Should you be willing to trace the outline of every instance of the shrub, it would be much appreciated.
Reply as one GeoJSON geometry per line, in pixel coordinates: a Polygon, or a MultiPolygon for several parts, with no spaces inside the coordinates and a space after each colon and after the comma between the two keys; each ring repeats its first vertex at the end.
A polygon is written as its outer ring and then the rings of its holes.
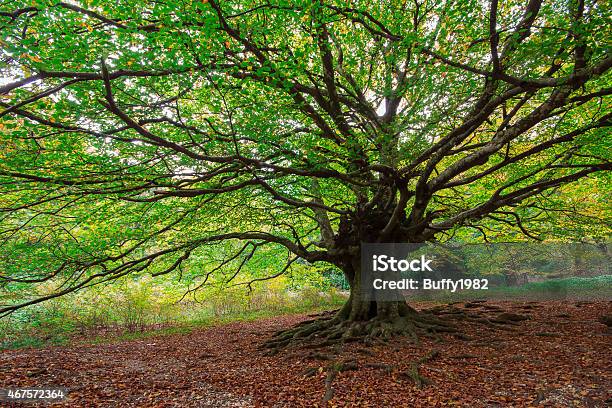
{"type": "MultiPolygon", "coordinates": [[[[253,283],[250,292],[246,286],[231,286],[218,281],[204,287],[194,296],[185,297],[188,286],[171,278],[154,279],[149,276],[127,278],[102,286],[98,286],[17,311],[5,319],[0,319],[0,348],[26,347],[65,342],[70,336],[92,337],[100,335],[133,333],[175,325],[208,324],[212,321],[310,311],[315,309],[334,308],[344,301],[345,296],[337,290],[332,280],[322,274],[320,269],[298,264],[289,274],[253,283]]],[[[47,283],[40,288],[40,292],[51,291],[54,283],[47,283]]]]}

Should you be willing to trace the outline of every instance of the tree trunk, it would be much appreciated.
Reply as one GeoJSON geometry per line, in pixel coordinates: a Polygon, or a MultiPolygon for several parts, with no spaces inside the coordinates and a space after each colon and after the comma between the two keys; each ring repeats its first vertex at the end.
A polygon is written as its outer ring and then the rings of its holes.
{"type": "MultiPolygon", "coordinates": [[[[344,274],[350,285],[350,295],[347,301],[343,307],[338,313],[338,317],[343,320],[347,320],[353,322],[362,322],[377,318],[383,320],[392,320],[399,317],[404,317],[412,313],[418,313],[403,300],[378,302],[370,299],[364,294],[361,272],[361,259],[354,259],[343,268],[344,274]]],[[[397,299],[403,299],[402,295],[398,292],[397,299]]]]}
{"type": "Polygon", "coordinates": [[[426,332],[430,335],[440,332],[456,332],[454,326],[428,313],[418,312],[407,304],[399,292],[395,301],[381,301],[371,300],[362,289],[361,262],[360,257],[354,257],[342,265],[343,272],[350,284],[350,295],[344,306],[332,317],[326,317],[300,323],[296,327],[278,332],[264,346],[271,349],[271,353],[275,353],[281,348],[293,343],[312,341],[317,341],[319,345],[328,345],[333,343],[360,340],[371,342],[378,338],[387,339],[393,336],[410,336],[414,342],[418,342],[417,332],[426,332]]]}

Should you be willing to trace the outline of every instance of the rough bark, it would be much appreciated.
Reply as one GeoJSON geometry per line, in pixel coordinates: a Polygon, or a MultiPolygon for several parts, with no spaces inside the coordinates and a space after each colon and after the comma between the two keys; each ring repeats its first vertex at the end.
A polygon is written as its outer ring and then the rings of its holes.
{"type": "Polygon", "coordinates": [[[409,336],[417,344],[420,333],[437,339],[440,332],[453,332],[457,329],[448,322],[428,313],[419,312],[410,306],[404,301],[374,301],[365,298],[361,289],[360,259],[355,257],[344,265],[343,270],[350,284],[350,296],[342,308],[334,315],[300,323],[296,327],[278,332],[264,346],[274,352],[283,347],[293,344],[301,344],[310,343],[315,346],[327,346],[338,342],[361,341],[367,344],[380,340],[384,341],[394,336],[409,336]]]}

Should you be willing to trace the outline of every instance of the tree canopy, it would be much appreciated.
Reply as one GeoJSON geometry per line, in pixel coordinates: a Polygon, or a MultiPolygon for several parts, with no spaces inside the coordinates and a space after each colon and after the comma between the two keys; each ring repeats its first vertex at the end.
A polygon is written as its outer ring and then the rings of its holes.
{"type": "Polygon", "coordinates": [[[69,2],[15,0],[0,5],[0,218],[0,277],[2,284],[27,287],[52,279],[58,283],[52,294],[0,306],[0,313],[7,314],[23,306],[129,274],[181,273],[195,259],[206,260],[202,276],[220,267],[233,266],[237,274],[250,263],[266,263],[272,255],[282,260],[263,278],[282,273],[297,260],[332,263],[353,277],[360,242],[421,242],[451,238],[468,232],[481,240],[501,226],[530,239],[559,236],[562,216],[583,217],[581,236],[608,236],[610,148],[610,9],[603,1],[387,0],[376,1],[262,0],[81,1],[69,2]]]}

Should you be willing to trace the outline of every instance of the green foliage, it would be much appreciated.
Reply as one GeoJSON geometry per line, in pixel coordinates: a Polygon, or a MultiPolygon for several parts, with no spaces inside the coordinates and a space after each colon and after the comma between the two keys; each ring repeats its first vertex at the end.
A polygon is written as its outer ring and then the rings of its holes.
{"type": "Polygon", "coordinates": [[[343,273],[337,269],[330,269],[324,272],[323,272],[326,279],[332,287],[342,290],[350,290],[350,285],[343,273]]]}
{"type": "MultiPolygon", "coordinates": [[[[600,242],[610,238],[610,150],[610,11],[603,1],[503,1],[491,15],[491,1],[453,1],[355,1],[214,0],[86,0],[71,2],[15,0],[0,5],[0,316],[53,297],[125,277],[172,275],[218,302],[217,315],[246,310],[249,303],[229,283],[247,283],[283,274],[305,274],[309,291],[326,290],[325,284],[299,262],[324,263],[318,272],[350,264],[361,241],[518,241],[529,239],[600,242]]],[[[169,286],[157,293],[126,282],[125,294],[110,286],[91,302],[98,307],[115,303],[122,312],[98,317],[93,306],[85,319],[138,326],[175,319],[183,312],[160,308],[174,292],[169,286]]],[[[287,299],[271,290],[261,301],[279,309],[287,299]]],[[[333,285],[346,288],[343,278],[332,271],[333,285]]]]}

